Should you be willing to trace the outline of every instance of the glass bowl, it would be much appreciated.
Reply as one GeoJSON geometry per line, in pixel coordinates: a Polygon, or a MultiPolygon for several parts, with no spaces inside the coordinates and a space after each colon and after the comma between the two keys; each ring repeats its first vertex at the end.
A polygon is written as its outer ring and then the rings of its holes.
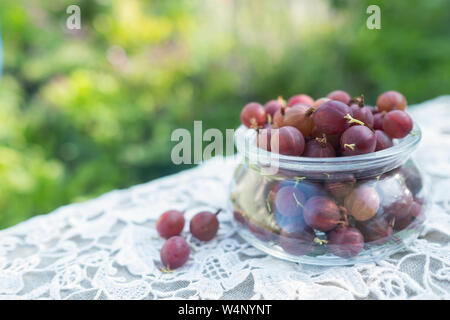
{"type": "Polygon", "coordinates": [[[242,126],[237,129],[235,139],[238,153],[244,157],[234,174],[231,187],[230,204],[238,233],[253,246],[273,256],[287,260],[316,265],[347,265],[377,261],[396,252],[416,239],[420,233],[425,219],[428,188],[419,169],[411,159],[411,155],[421,139],[421,130],[415,122],[412,132],[405,138],[394,141],[394,147],[368,154],[348,157],[322,158],[292,157],[268,152],[256,146],[256,131],[242,126]]]}

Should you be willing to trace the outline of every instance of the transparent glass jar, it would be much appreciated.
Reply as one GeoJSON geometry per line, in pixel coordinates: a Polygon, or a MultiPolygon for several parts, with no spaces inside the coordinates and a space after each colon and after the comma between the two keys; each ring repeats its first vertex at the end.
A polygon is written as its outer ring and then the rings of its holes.
{"type": "Polygon", "coordinates": [[[408,136],[395,142],[393,147],[374,153],[350,157],[320,158],[294,157],[275,154],[256,147],[256,132],[243,126],[239,127],[234,138],[239,154],[243,156],[243,160],[236,170],[231,187],[230,205],[238,233],[252,245],[269,254],[287,260],[316,265],[344,265],[376,261],[393,254],[418,237],[424,224],[427,201],[427,187],[423,175],[410,157],[421,139],[421,129],[414,122],[414,128],[408,136]]]}

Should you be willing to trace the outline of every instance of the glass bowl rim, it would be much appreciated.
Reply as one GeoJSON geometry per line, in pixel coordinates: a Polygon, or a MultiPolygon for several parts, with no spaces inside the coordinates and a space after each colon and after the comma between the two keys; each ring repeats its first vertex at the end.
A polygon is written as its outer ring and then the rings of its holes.
{"type": "Polygon", "coordinates": [[[355,167],[352,169],[362,169],[371,167],[373,165],[381,165],[386,162],[402,158],[406,161],[409,156],[416,148],[422,137],[422,131],[417,123],[413,118],[413,128],[410,134],[401,139],[394,139],[394,146],[383,150],[361,155],[326,158],[316,158],[297,156],[290,156],[273,153],[257,147],[256,142],[256,130],[247,128],[243,125],[239,126],[235,133],[235,142],[238,153],[242,154],[247,158],[258,159],[259,164],[267,163],[275,158],[279,163],[280,168],[295,170],[306,170],[310,169],[317,170],[327,170],[331,169],[335,171],[342,169],[348,170],[350,165],[355,167]],[[245,148],[246,144],[249,147],[245,148]]]}

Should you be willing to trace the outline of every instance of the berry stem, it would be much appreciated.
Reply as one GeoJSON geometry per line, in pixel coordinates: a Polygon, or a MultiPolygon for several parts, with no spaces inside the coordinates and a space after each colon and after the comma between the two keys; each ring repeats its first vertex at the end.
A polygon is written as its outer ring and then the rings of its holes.
{"type": "Polygon", "coordinates": [[[327,244],[328,242],[327,240],[323,240],[317,237],[315,237],[313,241],[313,242],[318,244],[320,245],[327,244]]]}
{"type": "Polygon", "coordinates": [[[360,97],[355,97],[351,99],[350,100],[348,104],[350,107],[353,103],[357,103],[360,108],[364,107],[364,95],[362,94],[361,93],[360,97]]]}
{"type": "Polygon", "coordinates": [[[325,133],[324,135],[323,133],[322,138],[320,138],[316,137],[315,140],[320,143],[321,147],[325,148],[326,146],[327,141],[325,133]]]}
{"type": "Polygon", "coordinates": [[[298,187],[297,186],[300,180],[303,180],[307,178],[305,177],[294,177],[295,181],[294,187],[298,187]]]}
{"type": "Polygon", "coordinates": [[[282,96],[278,96],[278,100],[284,107],[286,104],[286,100],[284,100],[282,96]]]}
{"type": "Polygon", "coordinates": [[[305,115],[308,117],[310,117],[315,111],[316,110],[312,107],[311,107],[306,111],[305,115]]]}
{"type": "Polygon", "coordinates": [[[271,189],[271,192],[270,190],[266,198],[266,204],[269,214],[272,214],[272,209],[270,204],[269,197],[273,197],[272,194],[273,193],[271,189]]]}
{"type": "Polygon", "coordinates": [[[359,103],[358,104],[360,108],[364,107],[364,96],[362,93],[359,99],[359,103]]]}
{"type": "Polygon", "coordinates": [[[396,218],[395,215],[390,222],[391,223],[389,223],[391,227],[394,227],[396,218]]]}
{"type": "Polygon", "coordinates": [[[272,214],[272,210],[270,204],[268,200],[266,200],[266,204],[269,214],[272,214]]]}
{"type": "Polygon", "coordinates": [[[170,269],[170,267],[165,268],[161,267],[159,267],[159,270],[164,273],[173,273],[173,270],[170,269]]]}
{"type": "Polygon", "coordinates": [[[215,213],[216,217],[222,210],[220,207],[215,213]]]}
{"type": "Polygon", "coordinates": [[[341,222],[344,226],[348,226],[349,224],[348,217],[348,213],[347,209],[343,206],[339,206],[339,208],[341,212],[342,216],[344,220],[341,222]]]}
{"type": "Polygon", "coordinates": [[[298,200],[295,194],[296,193],[292,193],[293,196],[295,201],[296,201],[296,204],[302,208],[304,208],[303,204],[298,200]]]}
{"type": "Polygon", "coordinates": [[[363,126],[365,125],[364,122],[361,121],[354,118],[349,114],[347,114],[347,115],[343,117],[349,121],[349,124],[356,123],[363,126]]]}
{"type": "Polygon", "coordinates": [[[344,144],[344,148],[349,148],[353,151],[355,147],[355,144],[344,144]]]}

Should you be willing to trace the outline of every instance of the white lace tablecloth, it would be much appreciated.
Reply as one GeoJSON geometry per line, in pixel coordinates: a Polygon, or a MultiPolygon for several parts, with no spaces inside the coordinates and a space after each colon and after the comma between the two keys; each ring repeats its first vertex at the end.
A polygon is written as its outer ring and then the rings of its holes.
{"type": "Polygon", "coordinates": [[[219,215],[221,223],[218,236],[212,242],[201,244],[190,237],[187,224],[184,232],[192,246],[192,253],[187,265],[170,273],[160,272],[159,251],[163,243],[155,229],[155,222],[161,213],[169,209],[186,210],[187,219],[202,209],[213,209],[226,206],[228,200],[229,184],[236,161],[229,159],[213,159],[193,169],[124,190],[113,191],[91,201],[62,207],[49,214],[36,217],[0,232],[0,299],[9,299],[243,299],[410,299],[450,298],[450,96],[443,96],[409,109],[422,128],[424,137],[415,157],[432,182],[432,202],[425,230],[419,239],[406,250],[378,263],[362,264],[349,267],[319,267],[286,262],[271,257],[251,247],[236,234],[230,224],[231,215],[228,211],[219,215]]]}

